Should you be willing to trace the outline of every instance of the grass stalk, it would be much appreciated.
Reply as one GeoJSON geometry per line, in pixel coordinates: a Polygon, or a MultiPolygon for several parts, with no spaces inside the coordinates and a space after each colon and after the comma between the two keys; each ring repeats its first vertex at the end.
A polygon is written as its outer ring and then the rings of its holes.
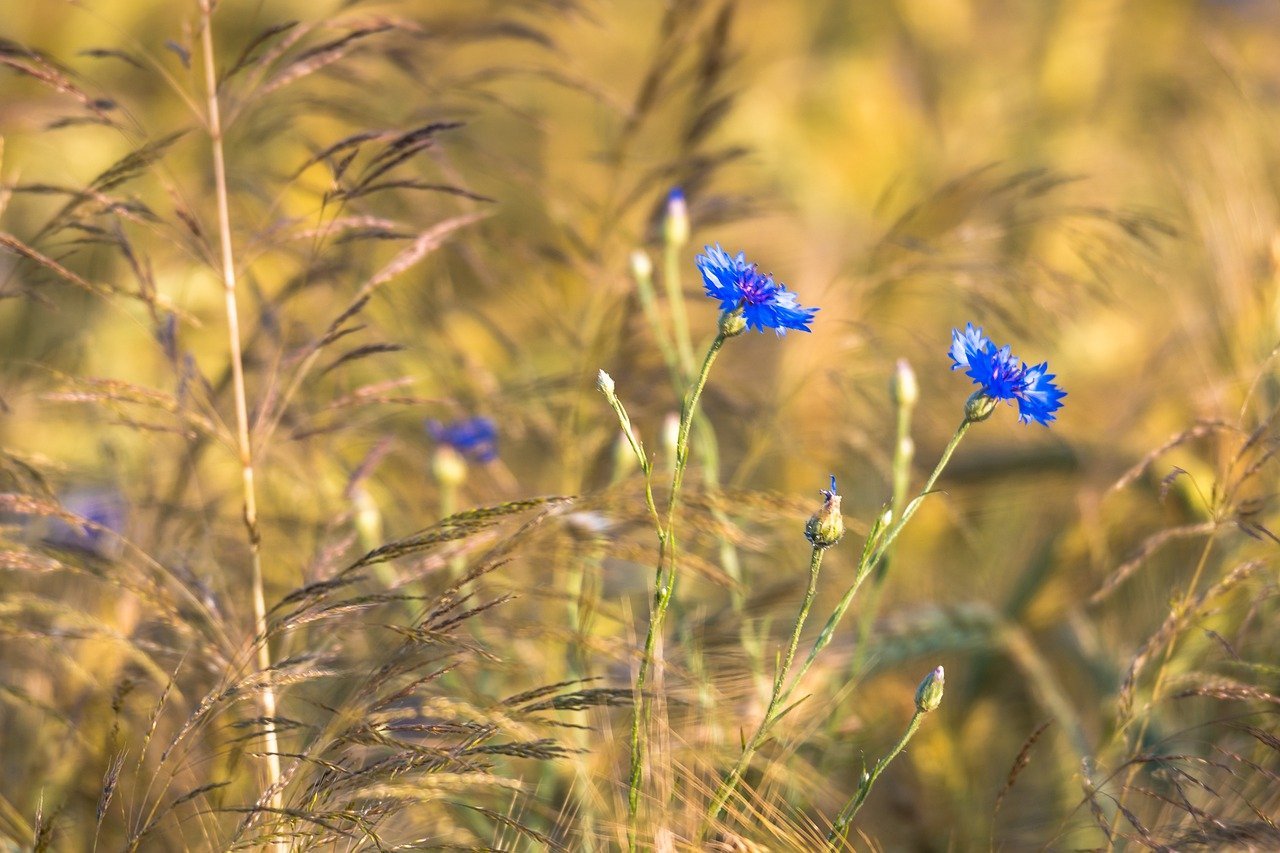
{"type": "MultiPolygon", "coordinates": [[[[199,0],[204,74],[207,97],[207,125],[212,151],[216,200],[234,404],[236,415],[236,437],[242,475],[243,519],[247,534],[252,568],[251,595],[254,617],[257,666],[263,673],[272,667],[272,659],[267,634],[265,595],[261,556],[261,534],[257,512],[254,459],[250,434],[238,313],[236,268],[231,232],[226,168],[213,45],[211,0],[199,0]]],[[[270,808],[278,812],[283,806],[283,797],[279,785],[281,774],[278,739],[274,727],[277,705],[273,687],[267,683],[261,690],[261,710],[266,722],[264,733],[270,808]]],[[[284,851],[284,843],[278,842],[271,846],[278,851],[284,851]]]]}

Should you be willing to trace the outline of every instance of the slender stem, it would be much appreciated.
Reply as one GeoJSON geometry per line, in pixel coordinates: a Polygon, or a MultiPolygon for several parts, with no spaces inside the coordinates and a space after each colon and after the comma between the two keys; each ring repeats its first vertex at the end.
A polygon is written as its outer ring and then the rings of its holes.
{"type": "Polygon", "coordinates": [[[896,518],[885,531],[877,524],[869,535],[853,582],[831,615],[783,699],[788,697],[797,684],[801,682],[818,655],[830,642],[838,625],[865,579],[883,558],[900,533],[932,490],[959,443],[973,422],[966,418],[959,426],[943,452],[937,464],[919,493],[906,507],[901,516],[896,518]]]}
{"type": "Polygon", "coordinates": [[[675,451],[675,462],[665,524],[659,525],[659,552],[655,578],[655,589],[643,654],[641,658],[634,688],[628,803],[628,832],[629,846],[633,851],[636,846],[636,822],[638,814],[640,789],[644,772],[644,736],[649,705],[645,692],[648,675],[653,663],[654,650],[676,586],[678,561],[674,527],[680,490],[688,460],[690,427],[701,395],[716,357],[726,339],[726,334],[718,333],[708,349],[700,371],[684,398],[675,451]]]}
{"type": "MultiPolygon", "coordinates": [[[[205,83],[207,92],[207,119],[212,151],[227,325],[237,431],[237,442],[242,474],[243,520],[248,538],[252,568],[251,596],[255,622],[257,665],[264,672],[272,667],[272,659],[266,633],[266,609],[261,554],[261,533],[258,521],[253,453],[249,430],[247,402],[238,316],[236,270],[231,233],[226,169],[212,38],[212,10],[210,0],[200,0],[205,83]]],[[[261,691],[262,714],[265,719],[265,745],[271,808],[278,811],[283,807],[283,797],[279,785],[281,770],[278,741],[275,729],[276,699],[274,689],[268,682],[261,691]]],[[[276,843],[275,848],[282,851],[285,845],[276,843]]]]}
{"type": "Polygon", "coordinates": [[[754,734],[747,742],[736,764],[721,782],[706,815],[707,828],[719,817],[755,753],[767,738],[773,726],[785,711],[782,706],[784,687],[800,641],[801,635],[815,597],[822,558],[826,548],[814,547],[811,553],[809,580],[803,601],[795,622],[788,648],[775,676],[771,697],[765,712],[754,734]]]}
{"type": "Polygon", "coordinates": [[[864,803],[877,779],[893,760],[900,754],[917,731],[926,712],[917,709],[904,733],[888,754],[880,759],[869,773],[865,775],[855,795],[839,814],[827,838],[826,850],[833,850],[843,842],[849,825],[864,803]]]}
{"type": "Polygon", "coordinates": [[[663,254],[663,277],[672,323],[672,331],[682,376],[687,377],[693,372],[694,356],[681,283],[680,266],[680,256],[681,244],[670,240],[665,242],[663,254]]]}

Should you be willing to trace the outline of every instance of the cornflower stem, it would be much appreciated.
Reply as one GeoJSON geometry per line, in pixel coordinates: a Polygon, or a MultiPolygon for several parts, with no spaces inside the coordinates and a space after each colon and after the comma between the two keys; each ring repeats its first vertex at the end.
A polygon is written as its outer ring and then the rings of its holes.
{"type": "Polygon", "coordinates": [[[671,240],[666,240],[663,249],[663,277],[672,323],[672,334],[678,356],[681,376],[691,376],[694,368],[694,357],[687,316],[685,309],[680,270],[680,256],[681,244],[671,240]]]}
{"type": "Polygon", "coordinates": [[[817,657],[830,642],[836,629],[865,579],[885,556],[900,533],[932,490],[960,442],[974,421],[965,418],[943,451],[937,464],[917,496],[908,503],[900,516],[893,520],[886,530],[880,523],[875,524],[867,538],[854,580],[828,619],[807,657],[783,698],[784,702],[803,679],[817,657]]]}
{"type": "MultiPolygon", "coordinates": [[[[207,93],[207,128],[211,143],[229,348],[236,419],[236,437],[242,476],[243,518],[248,540],[252,568],[251,595],[255,624],[257,666],[264,673],[272,667],[272,659],[267,633],[264,581],[261,557],[261,537],[256,504],[255,472],[250,434],[238,313],[236,268],[231,232],[225,158],[212,35],[212,6],[210,0],[200,0],[201,32],[205,86],[207,93]]],[[[279,746],[275,726],[277,707],[274,689],[268,681],[261,691],[261,710],[265,720],[264,735],[270,807],[278,814],[283,808],[283,795],[280,789],[281,770],[279,746]]],[[[271,847],[282,853],[285,848],[284,842],[276,842],[271,847]]]]}
{"type": "Polygon", "coordinates": [[[793,628],[788,648],[776,672],[771,695],[765,712],[755,732],[747,742],[736,764],[720,783],[706,816],[707,830],[717,820],[725,805],[737,786],[755,753],[767,739],[773,726],[786,711],[783,707],[784,687],[798,647],[803,629],[809,615],[816,592],[819,573],[826,548],[816,546],[812,549],[808,585],[793,628]]]}
{"type": "Polygon", "coordinates": [[[918,729],[924,716],[928,712],[917,709],[903,734],[888,754],[881,758],[869,772],[865,774],[855,794],[838,815],[828,835],[826,849],[833,850],[844,843],[848,827],[866,800],[877,779],[893,760],[901,753],[918,729]]]}
{"type": "MultiPolygon", "coordinates": [[[[684,397],[675,450],[675,461],[665,523],[658,522],[659,553],[655,575],[655,590],[650,609],[650,616],[645,643],[635,682],[631,734],[631,751],[628,798],[628,842],[633,851],[636,847],[636,830],[640,791],[644,773],[644,745],[649,706],[645,691],[648,676],[653,663],[654,651],[661,633],[666,613],[674,595],[678,566],[675,521],[681,487],[688,460],[690,427],[713,363],[727,337],[719,332],[709,347],[700,371],[684,397]]],[[[647,494],[647,499],[652,506],[652,496],[647,494]]]]}
{"type": "Polygon", "coordinates": [[[672,342],[665,325],[661,322],[654,289],[651,264],[646,263],[645,270],[633,271],[640,304],[646,320],[653,331],[655,342],[677,388],[683,385],[683,376],[676,348],[672,342]]]}

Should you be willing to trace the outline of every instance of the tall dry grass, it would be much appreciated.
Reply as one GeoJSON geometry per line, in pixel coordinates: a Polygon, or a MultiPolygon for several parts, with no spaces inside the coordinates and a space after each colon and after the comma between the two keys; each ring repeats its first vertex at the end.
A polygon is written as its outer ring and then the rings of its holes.
{"type": "Polygon", "coordinates": [[[638,841],[641,848],[818,850],[842,807],[908,724],[919,677],[944,662],[947,696],[875,785],[848,838],[853,849],[1268,849],[1276,845],[1275,472],[1280,264],[1275,151],[1276,14],[1267,3],[1113,0],[1032,9],[970,0],[789,4],[750,2],[217,3],[205,28],[199,4],[110,1],[18,10],[0,29],[3,337],[0,592],[0,845],[53,850],[299,848],[611,849],[626,846],[630,702],[649,606],[656,547],[643,487],[594,383],[608,369],[660,473],[674,465],[664,424],[680,404],[680,316],[698,348],[715,333],[715,309],[700,296],[691,257],[705,241],[744,249],[821,310],[812,334],[729,341],[701,402],[715,442],[699,431],[678,512],[682,581],[668,617],[638,841]],[[723,815],[708,828],[706,809],[768,707],[771,680],[807,583],[804,525],[832,471],[840,478],[849,535],[825,557],[813,612],[830,613],[858,565],[857,544],[895,493],[903,459],[889,381],[903,356],[919,376],[908,489],[918,489],[960,418],[965,381],[947,370],[948,331],[970,319],[1052,365],[1070,396],[1052,431],[1022,427],[1004,412],[975,427],[795,695],[804,699],[757,749],[723,815]],[[452,481],[422,423],[479,414],[499,424],[501,455],[452,481]],[[688,196],[693,240],[664,258],[663,203],[674,184],[688,196]],[[649,303],[629,273],[635,249],[656,261],[649,303]],[[210,55],[222,133],[211,123],[205,57],[210,55]],[[213,163],[222,136],[225,181],[213,163]]]}

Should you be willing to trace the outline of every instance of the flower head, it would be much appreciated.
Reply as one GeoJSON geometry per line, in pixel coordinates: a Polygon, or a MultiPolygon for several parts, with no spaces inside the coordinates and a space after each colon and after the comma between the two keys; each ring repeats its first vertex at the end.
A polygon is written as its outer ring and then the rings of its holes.
{"type": "Polygon", "coordinates": [[[79,524],[69,518],[52,518],[44,535],[45,542],[56,547],[84,552],[111,559],[119,557],[123,549],[122,536],[127,523],[128,507],[122,494],[111,488],[85,488],[72,491],[61,498],[62,507],[72,516],[81,519],[79,524]]]}
{"type": "Polygon", "coordinates": [[[945,671],[943,666],[938,666],[924,678],[918,687],[915,696],[915,703],[918,711],[922,713],[932,712],[940,706],[943,698],[945,687],[945,671]]]}
{"type": "Polygon", "coordinates": [[[497,458],[497,429],[493,421],[485,417],[473,417],[455,421],[446,425],[434,420],[428,421],[426,427],[433,439],[441,445],[449,447],[468,459],[482,463],[492,461],[497,458]]]}
{"type": "Polygon", "coordinates": [[[801,307],[795,295],[770,275],[760,273],[756,264],[747,262],[743,253],[731,256],[718,245],[705,247],[705,252],[695,259],[701,273],[707,295],[719,301],[721,311],[728,313],[740,310],[748,328],[753,327],[762,332],[767,328],[774,329],[779,336],[785,335],[787,329],[807,331],[818,309],[801,307]]]}
{"type": "Polygon", "coordinates": [[[831,475],[830,489],[819,490],[825,500],[822,506],[806,523],[805,536],[815,549],[825,550],[836,544],[844,535],[844,524],[841,511],[842,496],[838,494],[835,475],[831,475]]]}
{"type": "Polygon", "coordinates": [[[977,420],[990,414],[996,401],[1016,402],[1019,410],[1019,420],[1024,423],[1036,422],[1047,426],[1055,417],[1054,412],[1062,406],[1061,398],[1067,395],[1053,383],[1056,375],[1047,373],[1047,362],[1031,367],[1014,356],[1008,346],[997,348],[981,329],[969,322],[963,332],[955,328],[949,353],[953,362],[952,370],[963,369],[979,388],[975,395],[980,398],[970,407],[972,419],[977,420]],[[981,417],[975,416],[974,412],[982,412],[981,417]]]}

